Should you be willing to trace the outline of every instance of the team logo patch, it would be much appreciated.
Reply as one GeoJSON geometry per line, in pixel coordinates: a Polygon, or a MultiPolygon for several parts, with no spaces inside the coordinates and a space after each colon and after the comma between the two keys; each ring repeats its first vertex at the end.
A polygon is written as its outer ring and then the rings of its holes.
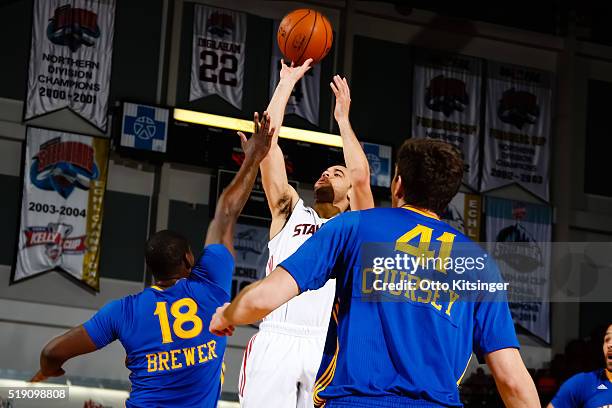
{"type": "Polygon", "coordinates": [[[235,24],[234,20],[233,15],[215,11],[210,16],[207,21],[207,26],[206,31],[211,34],[215,36],[223,38],[224,37],[232,34],[232,33],[235,28],[235,24]]]}
{"type": "Polygon", "coordinates": [[[540,109],[535,95],[525,91],[516,91],[513,87],[503,93],[502,97],[498,103],[497,113],[500,120],[506,123],[513,125],[518,129],[522,129],[525,124],[535,124],[540,114],[540,109]]]}
{"type": "Polygon", "coordinates": [[[512,207],[512,217],[516,220],[515,224],[502,229],[497,235],[494,256],[509,265],[517,271],[526,272],[530,272],[543,265],[543,257],[541,249],[532,235],[520,222],[527,216],[527,210],[525,206],[517,203],[512,207]]]}
{"type": "Polygon", "coordinates": [[[425,94],[425,105],[430,109],[437,112],[441,112],[448,117],[454,112],[463,112],[466,108],[470,101],[469,95],[466,89],[466,85],[464,81],[458,79],[445,77],[444,75],[438,75],[431,80],[425,94]]]}
{"type": "Polygon", "coordinates": [[[26,237],[25,248],[41,245],[45,245],[45,255],[52,261],[56,261],[64,254],[81,254],[85,252],[86,248],[85,242],[86,236],[74,237],[69,237],[73,230],[73,226],[65,223],[50,223],[46,226],[36,226],[28,227],[23,231],[26,237]]]}
{"type": "Polygon", "coordinates": [[[57,45],[67,46],[73,52],[77,51],[82,45],[89,47],[95,46],[95,41],[100,35],[100,29],[97,22],[97,14],[91,11],[79,8],[74,8],[70,5],[65,5],[56,9],[54,15],[49,21],[47,28],[47,36],[50,41],[57,45]]]}
{"type": "Polygon", "coordinates": [[[88,191],[91,180],[98,179],[99,171],[94,159],[94,151],[92,147],[83,143],[70,141],[62,142],[60,138],[54,138],[41,145],[39,152],[33,157],[30,169],[30,179],[35,186],[43,190],[51,191],[55,190],[59,194],[66,199],[70,196],[75,187],[88,191]]]}

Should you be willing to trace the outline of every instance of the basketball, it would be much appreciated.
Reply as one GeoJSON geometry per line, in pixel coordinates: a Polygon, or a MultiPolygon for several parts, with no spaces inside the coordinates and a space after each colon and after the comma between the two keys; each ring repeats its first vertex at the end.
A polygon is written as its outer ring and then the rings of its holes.
{"type": "Polygon", "coordinates": [[[313,64],[320,62],[327,55],[331,47],[333,39],[332,27],[328,19],[321,13],[317,11],[309,9],[297,9],[286,15],[281,22],[277,34],[277,39],[280,50],[286,59],[292,61],[296,65],[301,65],[307,58],[313,58],[313,64]]]}

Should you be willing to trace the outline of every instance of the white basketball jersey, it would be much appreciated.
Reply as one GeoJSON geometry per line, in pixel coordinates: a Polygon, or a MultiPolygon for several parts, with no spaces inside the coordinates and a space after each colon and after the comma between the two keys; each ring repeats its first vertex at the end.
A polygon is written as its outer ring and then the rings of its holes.
{"type": "MultiPolygon", "coordinates": [[[[315,291],[306,291],[275,310],[266,317],[264,321],[314,327],[320,327],[327,330],[335,292],[335,279],[330,279],[323,287],[315,291]]],[[[329,219],[320,218],[314,209],[304,205],[303,200],[299,199],[284,227],[268,244],[270,255],[266,270],[266,276],[279,264],[291,255],[329,219]]]]}

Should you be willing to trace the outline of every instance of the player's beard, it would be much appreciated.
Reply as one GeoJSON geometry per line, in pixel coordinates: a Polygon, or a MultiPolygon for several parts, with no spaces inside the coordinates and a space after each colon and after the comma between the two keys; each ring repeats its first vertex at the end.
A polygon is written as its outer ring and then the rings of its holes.
{"type": "Polygon", "coordinates": [[[324,204],[333,204],[335,195],[334,190],[331,184],[324,184],[314,190],[315,199],[315,203],[324,204]]]}

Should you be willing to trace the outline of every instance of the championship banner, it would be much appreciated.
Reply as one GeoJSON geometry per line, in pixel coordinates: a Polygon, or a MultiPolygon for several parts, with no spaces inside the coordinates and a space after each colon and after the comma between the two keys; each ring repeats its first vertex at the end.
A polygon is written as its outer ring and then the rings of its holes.
{"type": "MultiPolygon", "coordinates": [[[[307,71],[304,77],[296,83],[290,97],[285,110],[285,114],[295,114],[305,119],[315,126],[319,126],[319,106],[320,90],[321,64],[315,64],[311,69],[307,71]]],[[[283,56],[279,48],[277,41],[277,32],[281,21],[274,20],[272,35],[272,49],[270,83],[270,99],[280,79],[280,70],[281,66],[280,61],[283,56]]],[[[290,64],[290,61],[285,61],[286,64],[290,64]]]]}
{"type": "Polygon", "coordinates": [[[52,270],[63,271],[94,289],[99,291],[99,260],[104,198],[107,176],[109,152],[109,140],[71,133],[28,127],[26,135],[22,200],[17,259],[12,276],[12,283],[52,270]]]}
{"type": "Polygon", "coordinates": [[[525,68],[490,62],[489,67],[489,76],[486,101],[487,105],[482,191],[486,191],[514,183],[518,184],[535,195],[545,200],[549,199],[549,156],[551,132],[552,90],[552,74],[525,68]]]}
{"type": "Polygon", "coordinates": [[[233,276],[231,296],[232,299],[247,285],[265,277],[268,257],[269,228],[255,226],[243,224],[236,224],[234,235],[235,259],[235,271],[233,276]]]}
{"type": "Polygon", "coordinates": [[[550,207],[541,205],[524,203],[496,198],[486,197],[486,232],[490,255],[494,257],[498,265],[504,281],[509,283],[508,299],[511,312],[515,322],[545,341],[550,343],[550,307],[549,296],[551,253],[552,223],[552,212],[550,207]]]}
{"type": "Polygon", "coordinates": [[[107,130],[107,115],[113,47],[115,0],[72,0],[68,3],[64,0],[34,0],[32,37],[28,75],[28,83],[24,121],[65,108],[69,109],[103,132],[107,130]]]}
{"type": "Polygon", "coordinates": [[[192,64],[190,90],[190,101],[214,94],[221,97],[238,109],[242,109],[244,67],[245,63],[247,17],[245,13],[199,5],[194,5],[194,23],[192,64]]]}
{"type": "Polygon", "coordinates": [[[481,98],[481,63],[479,59],[464,56],[431,51],[419,50],[415,58],[413,92],[413,116],[412,137],[442,140],[457,146],[463,155],[465,166],[464,183],[473,190],[477,190],[479,181],[479,145],[481,98]]]}
{"type": "Polygon", "coordinates": [[[460,191],[451,201],[445,210],[441,215],[441,220],[445,222],[465,235],[474,241],[479,242],[481,238],[481,223],[482,203],[481,196],[474,194],[467,194],[460,191]]]}

